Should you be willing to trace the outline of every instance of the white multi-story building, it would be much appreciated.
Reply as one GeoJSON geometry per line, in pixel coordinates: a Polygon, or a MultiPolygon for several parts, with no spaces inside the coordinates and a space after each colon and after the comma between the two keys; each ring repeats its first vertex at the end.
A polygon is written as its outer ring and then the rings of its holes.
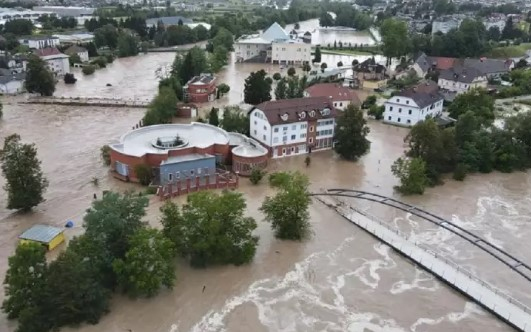
{"type": "Polygon", "coordinates": [[[349,88],[336,83],[320,83],[312,85],[304,90],[304,97],[327,97],[333,102],[333,106],[338,110],[343,110],[351,104],[358,107],[361,105],[361,101],[355,91],[349,88]]]}
{"type": "Polygon", "coordinates": [[[263,102],[250,111],[250,135],[269,149],[270,154],[274,158],[300,154],[309,153],[313,150],[332,148],[335,125],[336,110],[328,97],[310,97],[263,102]]]}
{"type": "Polygon", "coordinates": [[[475,88],[487,88],[488,82],[487,75],[472,67],[466,67],[454,66],[456,67],[441,71],[438,80],[438,88],[458,94],[464,93],[475,88]]]}
{"type": "Polygon", "coordinates": [[[407,89],[388,99],[384,105],[385,109],[383,122],[404,126],[412,126],[421,121],[425,120],[427,116],[435,117],[442,114],[444,98],[437,91],[437,85],[431,83],[430,85],[422,84],[414,88],[407,89]]]}
{"type": "Polygon", "coordinates": [[[76,45],[72,45],[72,46],[65,50],[65,54],[69,56],[76,54],[78,55],[81,61],[81,62],[85,62],[89,61],[89,56],[88,51],[86,48],[76,45]]]}
{"type": "Polygon", "coordinates": [[[36,55],[37,55],[43,60],[47,63],[49,69],[57,76],[64,76],[65,74],[70,72],[69,56],[65,55],[55,48],[45,48],[43,49],[39,49],[35,51],[36,55]]]}
{"type": "Polygon", "coordinates": [[[19,43],[27,46],[31,49],[41,49],[51,47],[55,47],[59,46],[60,42],[59,38],[58,37],[48,36],[28,36],[23,38],[19,39],[19,43]]]}
{"type": "Polygon", "coordinates": [[[251,61],[260,62],[267,62],[277,64],[303,64],[311,61],[311,41],[305,33],[305,38],[299,38],[294,34],[290,36],[278,23],[273,23],[263,34],[257,35],[247,35],[243,36],[236,41],[234,46],[236,55],[237,62],[251,61]]]}
{"type": "Polygon", "coordinates": [[[440,32],[444,34],[448,33],[451,29],[458,29],[462,21],[462,19],[457,17],[450,16],[448,17],[443,17],[439,19],[432,22],[432,35],[438,33],[436,32],[440,32]]]}

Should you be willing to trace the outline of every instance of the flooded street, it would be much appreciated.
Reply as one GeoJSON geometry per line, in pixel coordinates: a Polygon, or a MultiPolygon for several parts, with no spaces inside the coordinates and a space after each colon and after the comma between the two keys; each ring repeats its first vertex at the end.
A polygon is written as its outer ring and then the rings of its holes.
{"type": "MultiPolygon", "coordinates": [[[[311,220],[315,234],[310,240],[299,242],[277,241],[257,209],[271,191],[265,182],[253,187],[247,179],[242,179],[240,189],[248,201],[248,213],[258,220],[259,247],[253,263],[242,267],[227,266],[195,270],[179,262],[176,287],[150,299],[134,300],[117,295],[113,298],[111,312],[96,325],[84,325],[78,328],[66,328],[61,331],[105,332],[265,331],[512,331],[509,327],[436,279],[316,201],[311,206],[311,220]]],[[[44,202],[28,215],[13,214],[5,209],[6,193],[0,190],[0,279],[4,278],[8,256],[12,255],[19,234],[33,224],[44,223],[62,227],[67,220],[74,220],[75,228],[65,230],[67,239],[80,233],[83,214],[92,201],[92,195],[108,189],[120,191],[140,188],[111,178],[99,158],[100,147],[116,140],[142,117],[144,109],[67,107],[18,104],[24,97],[4,98],[4,119],[0,121],[0,140],[13,133],[20,133],[24,142],[35,142],[44,172],[50,183],[44,202]],[[92,184],[92,178],[99,178],[99,187],[92,184]]],[[[349,188],[368,191],[398,198],[449,219],[502,247],[527,262],[531,262],[528,239],[531,234],[530,175],[526,173],[477,175],[468,177],[463,183],[447,180],[445,185],[429,189],[424,196],[403,198],[392,191],[396,182],[389,167],[405,148],[402,141],[408,130],[370,121],[371,151],[357,163],[341,161],[330,151],[313,153],[311,167],[304,167],[304,156],[274,160],[267,170],[300,170],[310,176],[312,192],[324,188],[349,188]]],[[[357,206],[391,223],[476,273],[506,292],[531,305],[529,284],[454,236],[410,216],[364,201],[352,202],[357,206]]],[[[174,54],[155,53],[133,58],[121,59],[90,77],[80,77],[75,86],[58,85],[56,95],[133,98],[152,98],[157,88],[155,68],[172,63],[174,54]]],[[[250,72],[264,68],[272,74],[278,70],[278,66],[258,64],[231,64],[219,76],[219,81],[231,85],[231,92],[217,103],[237,104],[242,101],[243,81],[250,72]]],[[[147,220],[158,228],[160,200],[151,198],[147,220]]],[[[16,324],[0,315],[0,331],[15,331],[16,324]]]]}

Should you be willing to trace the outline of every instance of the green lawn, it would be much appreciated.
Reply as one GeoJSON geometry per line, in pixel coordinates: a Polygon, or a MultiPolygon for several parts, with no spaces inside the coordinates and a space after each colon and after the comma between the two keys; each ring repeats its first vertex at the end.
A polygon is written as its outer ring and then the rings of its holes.
{"type": "Polygon", "coordinates": [[[499,47],[495,48],[488,53],[487,54],[488,57],[496,58],[519,57],[524,56],[526,52],[526,51],[531,49],[531,43],[522,43],[522,44],[515,46],[515,45],[503,47],[499,47]]]}

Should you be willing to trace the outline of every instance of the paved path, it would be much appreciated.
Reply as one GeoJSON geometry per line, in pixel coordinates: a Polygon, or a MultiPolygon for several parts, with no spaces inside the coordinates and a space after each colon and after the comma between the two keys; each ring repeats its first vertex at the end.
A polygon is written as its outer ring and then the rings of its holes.
{"type": "Polygon", "coordinates": [[[378,238],[432,273],[452,287],[464,294],[512,326],[522,331],[531,331],[531,309],[518,301],[502,293],[491,285],[481,280],[455,263],[445,258],[439,256],[435,253],[415,242],[409,241],[407,237],[398,230],[393,228],[387,223],[380,221],[376,218],[342,203],[330,197],[317,196],[318,200],[331,207],[348,220],[378,238]]]}

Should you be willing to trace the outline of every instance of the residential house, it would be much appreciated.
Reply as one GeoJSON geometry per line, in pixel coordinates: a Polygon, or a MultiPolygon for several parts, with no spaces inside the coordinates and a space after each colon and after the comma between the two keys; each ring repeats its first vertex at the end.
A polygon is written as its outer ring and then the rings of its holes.
{"type": "Polygon", "coordinates": [[[156,27],[160,24],[165,27],[187,24],[193,23],[192,19],[180,16],[173,16],[169,17],[162,17],[147,19],[146,21],[146,25],[148,28],[153,26],[156,27]]]}
{"type": "Polygon", "coordinates": [[[353,72],[354,86],[366,89],[376,89],[381,88],[386,86],[388,77],[386,67],[376,62],[374,57],[372,57],[358,64],[353,67],[353,72]]]}
{"type": "Polygon", "coordinates": [[[311,43],[307,42],[308,38],[298,38],[296,34],[290,36],[278,23],[273,23],[264,33],[257,35],[245,35],[236,40],[234,47],[237,62],[264,62],[278,64],[294,65],[308,63],[311,61],[311,43]]]}
{"type": "Polygon", "coordinates": [[[215,101],[217,92],[216,81],[216,77],[211,74],[201,74],[190,79],[183,88],[184,98],[185,102],[194,103],[201,103],[215,101]]]}
{"type": "Polygon", "coordinates": [[[19,44],[27,46],[31,49],[40,49],[59,46],[60,42],[59,43],[59,38],[52,36],[29,36],[19,39],[19,44]]]}
{"type": "Polygon", "coordinates": [[[449,92],[459,94],[464,93],[474,88],[487,88],[488,81],[487,76],[476,69],[472,67],[454,66],[456,67],[441,71],[439,76],[438,83],[439,88],[449,92]]]}
{"type": "Polygon", "coordinates": [[[65,75],[65,74],[70,72],[69,56],[62,53],[56,48],[45,48],[36,50],[35,49],[35,54],[39,56],[43,60],[46,62],[49,68],[56,76],[60,77],[65,75]]]}
{"type": "Polygon", "coordinates": [[[337,112],[329,97],[308,97],[264,102],[253,108],[250,112],[250,136],[268,148],[270,155],[274,158],[309,153],[313,150],[327,149],[332,148],[337,112]]]}
{"type": "Polygon", "coordinates": [[[0,94],[4,94],[9,95],[16,94],[20,93],[24,91],[25,73],[19,73],[9,70],[4,69],[0,71],[0,94]]]}
{"type": "Polygon", "coordinates": [[[455,64],[457,60],[456,58],[427,56],[425,53],[422,52],[418,54],[413,58],[414,62],[412,66],[418,77],[425,77],[426,74],[432,71],[439,71],[448,69],[452,68],[455,64]]]}
{"type": "Polygon", "coordinates": [[[436,33],[440,32],[444,34],[448,33],[451,29],[458,29],[462,21],[462,19],[457,17],[451,16],[444,16],[446,17],[441,17],[437,19],[432,22],[432,35],[436,34],[436,33]]]}
{"type": "Polygon", "coordinates": [[[0,56],[0,62],[4,68],[6,68],[13,72],[21,73],[26,71],[27,59],[28,58],[24,55],[12,55],[6,54],[8,55],[4,55],[0,56]]]}
{"type": "Polygon", "coordinates": [[[89,61],[89,57],[88,50],[85,48],[80,46],[74,45],[71,46],[65,50],[65,54],[67,54],[69,56],[76,54],[78,55],[82,62],[87,62],[89,61]]]}
{"type": "Polygon", "coordinates": [[[465,59],[463,63],[463,67],[472,67],[476,69],[483,74],[489,79],[500,79],[501,75],[509,73],[514,67],[514,62],[511,60],[505,60],[495,59],[482,58],[478,59],[465,59]]]}
{"type": "Polygon", "coordinates": [[[304,90],[304,97],[328,97],[332,102],[334,107],[339,110],[344,110],[347,106],[351,104],[355,106],[360,106],[361,102],[356,92],[349,88],[336,83],[320,83],[311,86],[304,90]]]}
{"type": "Polygon", "coordinates": [[[384,104],[385,110],[383,115],[384,117],[383,121],[387,123],[404,126],[412,126],[421,121],[425,120],[427,116],[436,117],[442,115],[444,97],[438,93],[438,85],[434,82],[428,82],[422,83],[413,88],[404,89],[397,94],[387,100],[384,104]]]}

